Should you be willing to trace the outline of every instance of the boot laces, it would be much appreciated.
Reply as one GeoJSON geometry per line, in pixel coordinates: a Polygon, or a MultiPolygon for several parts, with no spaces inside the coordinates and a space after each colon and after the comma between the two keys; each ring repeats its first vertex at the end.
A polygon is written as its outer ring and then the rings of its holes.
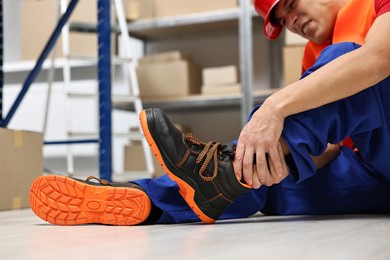
{"type": "Polygon", "coordinates": [[[218,172],[218,152],[221,148],[221,144],[213,141],[211,141],[207,143],[201,141],[194,137],[195,136],[191,133],[187,133],[185,137],[187,141],[195,145],[203,147],[203,149],[198,156],[196,162],[196,164],[200,164],[204,158],[203,164],[202,162],[199,172],[200,177],[205,181],[211,181],[217,176],[218,172]],[[203,175],[211,161],[212,159],[214,162],[214,168],[213,175],[211,176],[203,175]]]}

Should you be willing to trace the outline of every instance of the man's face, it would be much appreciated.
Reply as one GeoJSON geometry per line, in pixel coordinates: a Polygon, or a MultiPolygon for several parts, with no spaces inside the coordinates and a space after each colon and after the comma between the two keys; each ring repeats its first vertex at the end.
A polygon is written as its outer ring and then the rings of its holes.
{"type": "Polygon", "coordinates": [[[334,0],[281,0],[276,8],[274,17],[281,25],[286,26],[288,30],[316,43],[321,44],[330,39],[331,39],[334,25],[339,9],[335,8],[334,0]]]}

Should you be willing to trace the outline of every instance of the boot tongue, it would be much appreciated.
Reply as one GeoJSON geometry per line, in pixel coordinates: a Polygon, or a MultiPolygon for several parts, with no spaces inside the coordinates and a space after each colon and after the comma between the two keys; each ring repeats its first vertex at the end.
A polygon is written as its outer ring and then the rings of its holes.
{"type": "Polygon", "coordinates": [[[235,151],[235,149],[236,145],[232,143],[227,143],[222,146],[221,152],[224,154],[231,155],[231,156],[234,155],[235,151]]]}

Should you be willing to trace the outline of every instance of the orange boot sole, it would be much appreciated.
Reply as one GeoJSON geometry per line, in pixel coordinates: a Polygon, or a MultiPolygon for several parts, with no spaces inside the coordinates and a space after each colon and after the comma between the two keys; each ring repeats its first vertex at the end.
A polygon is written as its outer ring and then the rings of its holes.
{"type": "Polygon", "coordinates": [[[104,186],[89,184],[64,176],[47,175],[39,177],[32,183],[30,191],[30,204],[34,213],[42,219],[50,223],[58,225],[74,225],[95,223],[111,225],[136,225],[145,221],[149,216],[151,209],[151,201],[145,192],[135,188],[104,186]]]}

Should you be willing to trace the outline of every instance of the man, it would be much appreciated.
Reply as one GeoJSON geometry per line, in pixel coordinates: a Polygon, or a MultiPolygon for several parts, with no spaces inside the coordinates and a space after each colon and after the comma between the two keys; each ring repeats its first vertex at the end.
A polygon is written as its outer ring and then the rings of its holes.
{"type": "Polygon", "coordinates": [[[86,223],[98,223],[118,225],[132,225],[142,223],[175,223],[201,220],[208,224],[220,219],[247,217],[259,211],[268,214],[330,214],[353,213],[390,213],[390,166],[387,161],[390,147],[390,49],[387,43],[390,38],[390,0],[279,0],[257,0],[253,2],[260,15],[265,19],[264,30],[267,37],[273,39],[277,37],[283,26],[309,39],[303,63],[305,70],[301,80],[284,88],[267,99],[263,105],[255,108],[248,123],[241,132],[237,144],[220,144],[213,141],[206,143],[196,139],[192,134],[184,135],[174,127],[165,114],[160,109],[148,109],[141,112],[140,119],[145,136],[158,160],[174,183],[166,176],[154,180],[146,179],[127,184],[91,183],[60,176],[43,176],[34,181],[30,194],[32,208],[39,217],[53,224],[70,225],[86,223]],[[351,137],[359,151],[336,145],[347,137],[351,137]]]}
{"type": "MultiPolygon", "coordinates": [[[[249,184],[254,180],[258,179],[251,168],[253,155],[256,150],[257,167],[263,173],[267,173],[265,169],[265,152],[268,152],[278,172],[282,171],[281,162],[277,152],[277,144],[283,128],[284,118],[294,114],[321,106],[352,95],[375,84],[389,76],[390,68],[390,49],[386,43],[390,38],[388,31],[390,18],[388,1],[350,1],[346,0],[328,1],[291,0],[287,1],[266,1],[256,0],[255,5],[258,11],[264,15],[264,5],[259,4],[263,2],[268,6],[264,30],[268,38],[275,38],[280,33],[281,27],[285,25],[289,30],[311,40],[306,48],[303,64],[305,70],[314,63],[312,57],[316,57],[326,45],[347,41],[364,44],[362,48],[347,54],[325,66],[308,78],[290,85],[268,98],[241,132],[236,152],[235,171],[239,173],[243,169],[245,179],[249,184]],[[246,157],[246,167],[241,164],[246,157]]],[[[260,177],[265,179],[265,175],[260,177]]]]}

